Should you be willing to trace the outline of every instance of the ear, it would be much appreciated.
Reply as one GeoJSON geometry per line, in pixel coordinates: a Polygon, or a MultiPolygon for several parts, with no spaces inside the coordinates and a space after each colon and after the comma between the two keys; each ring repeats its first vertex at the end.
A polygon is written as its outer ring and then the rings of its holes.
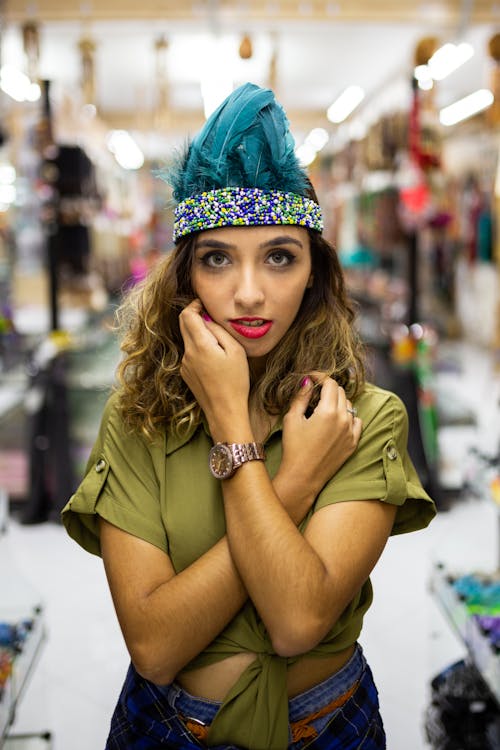
{"type": "Polygon", "coordinates": [[[312,288],[314,281],[314,276],[311,272],[311,274],[307,283],[306,288],[312,288]]]}

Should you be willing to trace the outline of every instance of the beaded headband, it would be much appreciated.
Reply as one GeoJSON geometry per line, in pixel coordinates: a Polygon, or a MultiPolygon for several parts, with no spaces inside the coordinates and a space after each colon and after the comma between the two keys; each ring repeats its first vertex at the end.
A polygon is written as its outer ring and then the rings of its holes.
{"type": "Polygon", "coordinates": [[[183,236],[197,231],[224,226],[246,226],[283,224],[303,226],[321,232],[323,228],[322,214],[319,205],[309,198],[293,193],[275,190],[267,191],[257,188],[227,187],[203,192],[180,202],[175,209],[174,233],[173,238],[175,243],[183,236]]]}
{"type": "Polygon", "coordinates": [[[321,209],[311,197],[311,183],[296,157],[294,141],[285,112],[272,91],[246,82],[230,94],[209,117],[200,131],[168,167],[157,174],[172,186],[172,201],[175,205],[174,242],[188,234],[206,229],[224,226],[232,226],[286,224],[303,226],[321,232],[323,227],[321,209]]]}

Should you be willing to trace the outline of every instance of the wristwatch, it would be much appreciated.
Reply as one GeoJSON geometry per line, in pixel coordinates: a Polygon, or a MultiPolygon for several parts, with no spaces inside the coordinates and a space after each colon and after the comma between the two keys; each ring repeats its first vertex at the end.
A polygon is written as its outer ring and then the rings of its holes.
{"type": "Polygon", "coordinates": [[[265,454],[263,444],[254,442],[241,444],[218,442],[210,449],[209,456],[209,468],[213,476],[218,479],[227,479],[233,476],[235,472],[243,463],[254,460],[264,460],[265,454]]]}

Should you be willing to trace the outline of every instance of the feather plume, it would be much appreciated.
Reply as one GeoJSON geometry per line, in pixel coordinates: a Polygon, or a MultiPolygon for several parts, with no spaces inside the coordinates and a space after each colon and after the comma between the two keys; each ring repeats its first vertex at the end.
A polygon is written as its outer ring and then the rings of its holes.
{"type": "Polygon", "coordinates": [[[204,126],[188,146],[182,156],[168,169],[160,172],[159,176],[172,186],[174,199],[178,202],[203,191],[233,186],[246,187],[256,187],[266,190],[279,190],[306,195],[309,187],[307,176],[300,166],[294,152],[294,141],[289,129],[289,123],[283,108],[276,101],[273,92],[247,82],[234,91],[207,120],[204,126]]]}

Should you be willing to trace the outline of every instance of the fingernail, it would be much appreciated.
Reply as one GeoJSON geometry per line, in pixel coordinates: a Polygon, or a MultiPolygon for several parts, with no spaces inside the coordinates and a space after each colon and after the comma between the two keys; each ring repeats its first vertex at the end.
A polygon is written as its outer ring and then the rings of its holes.
{"type": "Polygon", "coordinates": [[[202,311],[201,316],[205,321],[210,322],[212,321],[211,317],[205,312],[203,312],[202,311]]]}
{"type": "Polygon", "coordinates": [[[305,376],[300,383],[300,386],[301,388],[305,387],[311,382],[309,377],[307,376],[305,376]]]}

